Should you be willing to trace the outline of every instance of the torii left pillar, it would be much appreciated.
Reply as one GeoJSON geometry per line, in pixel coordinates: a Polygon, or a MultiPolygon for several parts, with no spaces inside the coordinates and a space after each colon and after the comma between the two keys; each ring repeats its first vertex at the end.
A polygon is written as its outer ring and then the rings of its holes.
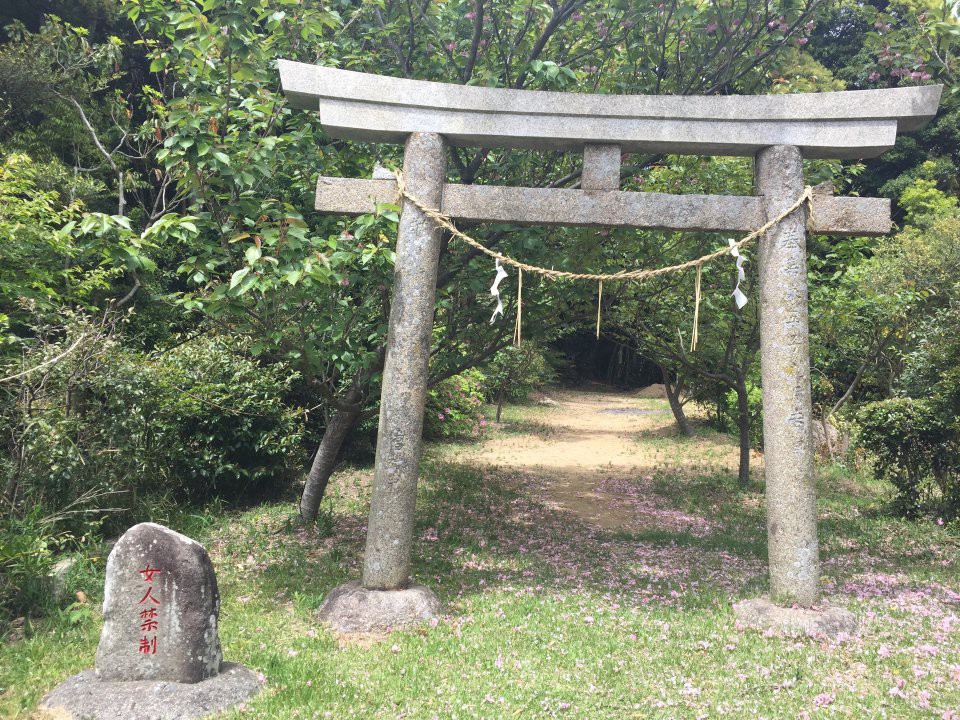
{"type": "MultiPolygon", "coordinates": [[[[393,290],[383,374],[376,458],[362,579],[333,590],[321,609],[321,616],[340,632],[363,632],[397,627],[431,618],[439,612],[439,602],[429,589],[409,583],[417,487],[422,449],[422,435],[441,237],[439,226],[409,201],[404,199],[398,231],[393,290]]],[[[410,193],[429,207],[441,208],[446,171],[447,145],[443,136],[433,133],[412,133],[406,141],[403,168],[404,185],[410,193]]]]}

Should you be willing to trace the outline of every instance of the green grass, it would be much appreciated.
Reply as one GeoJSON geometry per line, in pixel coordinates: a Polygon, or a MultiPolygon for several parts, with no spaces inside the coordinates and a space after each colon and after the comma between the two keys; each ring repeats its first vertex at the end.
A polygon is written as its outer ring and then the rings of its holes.
{"type": "MultiPolygon", "coordinates": [[[[262,695],[227,717],[246,718],[805,718],[940,718],[960,708],[960,588],[957,529],[891,519],[885,512],[886,487],[843,468],[827,468],[820,476],[821,537],[827,598],[847,605],[863,619],[860,635],[835,641],[769,637],[735,628],[731,602],[764,592],[764,513],[759,485],[741,493],[729,473],[696,476],[660,469],[649,486],[665,510],[705,519],[708,530],[652,527],[641,532],[602,531],[546,502],[541,484],[529,474],[459,465],[437,450],[424,465],[418,513],[414,576],[438,593],[447,615],[439,622],[370,643],[341,645],[318,624],[315,613],[329,589],[360,574],[369,470],[341,471],[331,489],[333,513],[330,535],[295,525],[293,503],[278,503],[239,513],[217,512],[190,524],[215,559],[223,601],[220,630],[226,658],[262,672],[268,682],[262,695]]],[[[92,665],[101,619],[95,608],[72,624],[67,612],[27,622],[24,639],[5,641],[0,650],[0,717],[27,717],[41,695],[70,674],[92,665]]],[[[101,600],[102,559],[94,572],[80,574],[74,583],[97,603],[101,600]]],[[[541,408],[509,408],[510,419],[535,423],[541,408]]],[[[682,452],[684,438],[675,437],[670,452],[682,452]]]]}

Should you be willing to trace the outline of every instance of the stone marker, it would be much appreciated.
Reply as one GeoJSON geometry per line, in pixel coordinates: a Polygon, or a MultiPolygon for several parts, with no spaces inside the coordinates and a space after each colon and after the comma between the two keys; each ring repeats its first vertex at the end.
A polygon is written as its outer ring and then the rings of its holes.
{"type": "Polygon", "coordinates": [[[107,681],[164,680],[182,683],[195,683],[218,674],[222,657],[217,628],[220,600],[213,566],[204,548],[194,540],[156,524],[144,522],[125,533],[110,553],[107,565],[104,604],[104,625],[96,657],[96,677],[107,681]]]}
{"type": "Polygon", "coordinates": [[[68,717],[90,719],[143,720],[148,717],[163,720],[198,718],[234,705],[257,692],[260,684],[254,672],[236,664],[223,664],[218,632],[220,598],[213,566],[202,544],[155,523],[142,523],[125,532],[108,557],[104,598],[104,625],[96,655],[96,667],[66,680],[41,701],[41,709],[65,711],[68,717]]]}

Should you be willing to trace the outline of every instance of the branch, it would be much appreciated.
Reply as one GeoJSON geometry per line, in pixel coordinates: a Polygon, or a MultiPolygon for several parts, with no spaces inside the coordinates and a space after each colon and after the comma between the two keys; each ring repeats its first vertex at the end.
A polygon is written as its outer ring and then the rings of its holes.
{"type": "Polygon", "coordinates": [[[484,5],[483,0],[475,0],[475,13],[473,33],[470,52],[467,63],[461,72],[461,82],[465,84],[470,80],[476,63],[480,43],[482,35],[482,30],[484,15],[484,5]]]}
{"type": "Polygon", "coordinates": [[[113,305],[114,310],[122,307],[132,300],[142,285],[138,275],[135,270],[130,270],[134,280],[134,286],[129,290],[127,294],[113,305]]]}
{"type": "Polygon", "coordinates": [[[105,158],[113,171],[118,177],[118,215],[124,216],[126,203],[124,193],[123,175],[116,164],[110,152],[108,152],[100,140],[96,131],[90,122],[84,110],[77,100],[71,96],[66,96],[57,92],[57,95],[73,105],[77,111],[82,121],[98,150],[105,158]]]}
{"type": "Polygon", "coordinates": [[[887,333],[878,343],[873,352],[861,363],[856,372],[853,380],[845,392],[833,406],[827,414],[826,418],[832,417],[850,398],[860,383],[865,372],[869,366],[877,359],[893,338],[894,330],[890,329],[887,333]]]}
{"type": "Polygon", "coordinates": [[[53,365],[59,362],[79,347],[89,336],[83,333],[69,348],[59,355],[22,372],[9,376],[0,379],[0,383],[5,383],[31,374],[45,367],[53,365]]]}

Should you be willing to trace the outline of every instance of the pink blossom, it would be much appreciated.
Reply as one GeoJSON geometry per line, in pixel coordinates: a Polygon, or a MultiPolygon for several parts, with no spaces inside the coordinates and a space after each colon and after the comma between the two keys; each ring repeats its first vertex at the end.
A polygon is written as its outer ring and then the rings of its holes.
{"type": "Polygon", "coordinates": [[[831,693],[821,693],[814,698],[813,703],[815,707],[823,707],[832,704],[835,700],[835,695],[831,693]]]}
{"type": "Polygon", "coordinates": [[[442,421],[446,418],[445,417],[443,413],[438,413],[438,419],[442,421]]]}
{"type": "Polygon", "coordinates": [[[451,52],[455,50],[456,50],[456,43],[452,41],[446,45],[446,49],[451,52]]]}
{"type": "Polygon", "coordinates": [[[466,13],[465,17],[470,20],[474,20],[477,16],[476,12],[472,11],[466,13]]]}
{"type": "Polygon", "coordinates": [[[888,691],[888,695],[892,697],[905,697],[905,692],[904,694],[903,689],[906,683],[902,678],[898,678],[895,685],[891,687],[888,691]]]}

